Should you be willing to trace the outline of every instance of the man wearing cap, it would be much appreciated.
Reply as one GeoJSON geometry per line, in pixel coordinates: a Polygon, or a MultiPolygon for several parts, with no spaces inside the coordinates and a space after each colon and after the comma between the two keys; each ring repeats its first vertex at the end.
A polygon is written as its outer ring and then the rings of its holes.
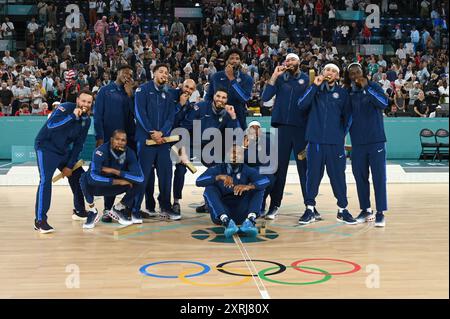
{"type": "Polygon", "coordinates": [[[385,220],[383,212],[387,210],[386,171],[386,150],[385,146],[386,140],[383,117],[384,109],[388,107],[388,99],[384,93],[383,89],[376,83],[368,80],[360,63],[352,63],[347,68],[345,76],[344,85],[349,92],[351,104],[352,118],[350,129],[350,135],[352,143],[352,170],[355,178],[361,211],[356,219],[358,223],[362,223],[375,220],[375,227],[385,227],[385,220]],[[373,217],[370,200],[369,168],[371,172],[375,194],[376,208],[376,215],[373,217]]]}
{"type": "Polygon", "coordinates": [[[241,50],[234,48],[227,51],[225,55],[225,64],[226,66],[224,71],[219,71],[212,76],[204,99],[211,102],[216,91],[220,87],[225,88],[228,92],[228,104],[233,105],[235,109],[240,126],[244,129],[247,127],[246,120],[246,104],[248,100],[250,100],[254,82],[250,76],[240,71],[243,54],[241,50]]]}
{"type": "MultiPolygon", "coordinates": [[[[309,82],[309,78],[305,73],[300,70],[300,58],[295,54],[291,53],[286,56],[285,64],[276,68],[269,82],[264,89],[262,96],[262,100],[266,102],[276,95],[275,103],[272,109],[271,126],[277,128],[278,154],[278,169],[275,175],[276,177],[275,183],[271,193],[271,201],[268,212],[265,216],[266,219],[274,219],[278,212],[278,209],[281,205],[291,153],[293,150],[296,163],[303,197],[305,197],[306,191],[306,161],[298,159],[298,155],[306,148],[305,134],[307,119],[307,112],[300,110],[297,106],[298,99],[303,95],[307,88],[309,82]]],[[[316,212],[318,220],[321,216],[316,212]]]]}
{"type": "Polygon", "coordinates": [[[339,78],[339,67],[329,62],[324,68],[321,75],[317,76],[313,83],[298,101],[299,109],[309,113],[306,130],[307,150],[307,160],[308,164],[307,173],[305,204],[307,208],[299,220],[299,224],[305,225],[315,221],[314,209],[316,205],[315,199],[318,194],[320,183],[323,177],[325,166],[328,174],[334,195],[337,200],[338,209],[337,220],[348,224],[357,223],[347,209],[347,192],[345,176],[346,162],[346,156],[344,146],[347,129],[350,119],[350,109],[349,96],[347,90],[338,86],[336,82],[339,78]]]}

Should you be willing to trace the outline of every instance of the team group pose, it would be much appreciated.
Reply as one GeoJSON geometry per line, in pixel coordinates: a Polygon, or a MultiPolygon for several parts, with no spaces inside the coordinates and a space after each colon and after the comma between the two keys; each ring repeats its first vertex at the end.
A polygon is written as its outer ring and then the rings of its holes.
{"type": "Polygon", "coordinates": [[[378,83],[370,82],[360,64],[352,63],[343,70],[336,64],[328,63],[314,79],[300,69],[300,57],[292,53],[287,55],[282,65],[276,67],[262,94],[262,101],[274,100],[271,124],[277,131],[269,133],[263,131],[258,120],[247,123],[245,110],[252,91],[253,79],[241,71],[242,52],[236,48],[227,51],[225,70],[213,74],[202,102],[191,102],[190,97],[196,89],[196,82],[188,78],[177,90],[168,86],[170,71],[166,64],[156,64],[153,69],[153,79],[135,88],[132,68],[126,65],[119,68],[116,80],[101,89],[93,102],[93,93],[81,90],[75,103],[62,103],[51,115],[36,137],[35,144],[40,180],[36,196],[35,229],[42,233],[55,231],[46,219],[50,208],[52,176],[57,168],[68,178],[74,201],[73,219],[84,221],[83,228],[88,229],[94,228],[97,222],[118,222],[122,225],[142,223],[144,219],[160,216],[174,221],[182,219],[181,201],[187,167],[195,154],[201,154],[199,159],[207,170],[196,179],[196,186],[204,189],[203,197],[206,202],[195,210],[209,213],[214,224],[223,225],[225,236],[230,237],[239,232],[252,237],[257,236],[256,219],[261,218],[274,220],[281,208],[289,161],[293,153],[296,163],[304,210],[298,221],[302,226],[320,220],[320,203],[316,202],[320,184],[326,169],[337,204],[337,220],[348,225],[373,221],[378,228],[385,226],[384,214],[387,210],[385,133],[382,112],[389,102],[378,83]],[[345,139],[349,132],[352,144],[351,159],[361,212],[355,219],[348,209],[347,190],[345,175],[346,164],[345,139]],[[96,145],[88,171],[77,165],[91,122],[91,111],[93,115],[96,145]],[[375,196],[375,215],[371,208],[369,172],[371,172],[375,196]],[[102,215],[96,208],[93,196],[104,196],[104,209],[102,215]],[[190,134],[179,141],[171,133],[176,129],[183,129],[190,134]],[[159,192],[157,199],[160,211],[156,213],[156,200],[152,197],[157,177],[159,192]],[[228,131],[240,131],[229,146],[226,137],[228,131]],[[196,124],[200,125],[200,141],[193,139],[196,124]],[[275,159],[275,170],[264,160],[267,156],[275,159]],[[205,134],[212,130],[219,132],[221,137],[205,134]],[[124,194],[121,200],[116,200],[116,195],[124,194]],[[174,153],[178,160],[173,164],[174,153]],[[272,145],[279,147],[274,151],[272,145]]]}

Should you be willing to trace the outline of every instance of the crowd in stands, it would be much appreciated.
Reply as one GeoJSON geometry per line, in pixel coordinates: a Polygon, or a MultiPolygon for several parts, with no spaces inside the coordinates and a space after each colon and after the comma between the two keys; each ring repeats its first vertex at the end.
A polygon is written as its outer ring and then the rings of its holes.
{"type": "MultiPolygon", "coordinates": [[[[103,1],[88,1],[88,7],[80,6],[80,28],[69,28],[57,19],[58,14],[66,8],[43,1],[38,2],[38,15],[30,20],[26,28],[26,49],[12,53],[7,50],[0,55],[0,116],[33,115],[47,115],[57,103],[74,100],[78,91],[87,87],[94,92],[115,79],[117,67],[125,63],[133,66],[136,85],[151,79],[153,66],[161,62],[170,65],[172,86],[180,86],[185,79],[192,78],[197,84],[197,91],[191,98],[198,101],[202,98],[211,75],[224,69],[224,54],[227,49],[237,47],[244,51],[243,71],[254,78],[253,96],[247,107],[260,107],[261,115],[269,115],[274,100],[262,104],[260,95],[276,66],[280,64],[288,53],[297,53],[301,58],[301,67],[305,73],[314,68],[316,75],[328,61],[344,67],[355,60],[362,64],[371,80],[380,83],[390,100],[390,106],[386,111],[386,116],[434,116],[439,109],[448,109],[448,3],[444,1],[417,1],[419,25],[414,20],[409,31],[399,24],[390,25],[384,18],[401,15],[400,8],[402,1],[371,1],[380,5],[383,24],[378,30],[370,29],[363,21],[347,22],[337,19],[336,10],[364,10],[370,1],[348,0],[343,1],[317,0],[269,0],[257,1],[225,0],[215,4],[203,5],[203,19],[187,21],[159,14],[159,24],[149,29],[148,21],[140,9],[144,2],[152,13],[160,12],[164,1],[109,0],[103,1]],[[353,46],[375,42],[383,44],[392,44],[394,55],[365,55],[345,52],[342,45],[353,46]]],[[[0,38],[11,39],[15,36],[14,21],[4,17],[0,24],[0,38]]]]}

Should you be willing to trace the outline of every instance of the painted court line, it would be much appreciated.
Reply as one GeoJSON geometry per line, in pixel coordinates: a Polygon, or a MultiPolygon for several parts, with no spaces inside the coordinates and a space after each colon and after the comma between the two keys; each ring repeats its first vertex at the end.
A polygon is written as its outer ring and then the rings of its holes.
{"type": "MultiPolygon", "coordinates": [[[[247,266],[249,270],[250,274],[257,274],[258,272],[254,264],[245,247],[237,234],[236,233],[233,237],[247,266]]],[[[271,298],[264,284],[259,276],[255,276],[251,275],[257,287],[260,294],[263,299],[271,299],[271,298]],[[258,278],[259,282],[258,284],[258,282],[256,278],[258,278]]]]}
{"type": "Polygon", "coordinates": [[[12,162],[6,164],[0,165],[0,168],[3,167],[7,166],[12,164],[12,162]]]}

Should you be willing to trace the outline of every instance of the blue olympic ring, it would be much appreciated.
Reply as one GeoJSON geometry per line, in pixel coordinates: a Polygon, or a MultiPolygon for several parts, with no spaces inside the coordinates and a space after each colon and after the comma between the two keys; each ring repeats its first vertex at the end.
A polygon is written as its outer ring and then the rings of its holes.
{"type": "Polygon", "coordinates": [[[161,261],[148,264],[142,266],[139,270],[143,275],[158,278],[179,278],[179,276],[169,276],[153,274],[148,272],[147,269],[148,267],[160,264],[179,263],[183,263],[194,264],[203,267],[204,269],[200,272],[185,276],[186,278],[189,277],[193,277],[200,276],[207,273],[212,269],[209,265],[203,263],[191,261],[176,260],[174,261],[161,261]]]}

